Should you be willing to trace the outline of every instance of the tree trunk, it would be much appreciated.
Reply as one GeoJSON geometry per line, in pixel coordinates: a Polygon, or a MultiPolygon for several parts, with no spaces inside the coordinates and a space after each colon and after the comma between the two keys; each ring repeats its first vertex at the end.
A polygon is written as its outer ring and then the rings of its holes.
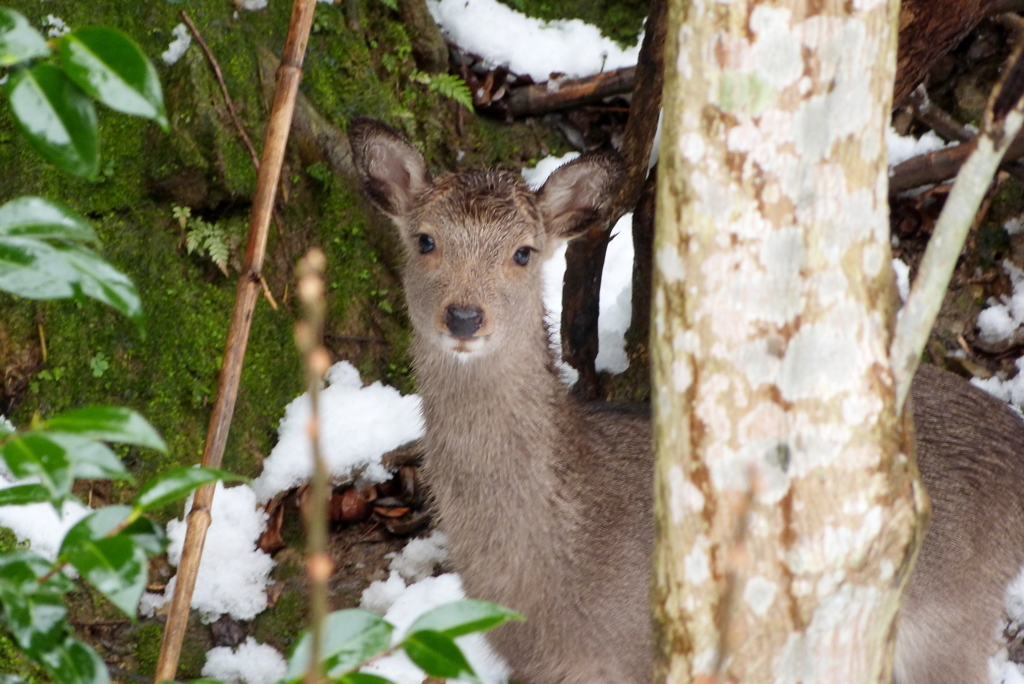
{"type": "Polygon", "coordinates": [[[736,1],[730,4],[672,0],[667,44],[664,130],[656,228],[653,340],[658,537],[654,605],[660,623],[658,681],[890,682],[894,622],[919,512],[913,497],[909,433],[896,417],[888,357],[895,300],[889,248],[885,140],[895,68],[896,1],[837,3],[736,1]]]}

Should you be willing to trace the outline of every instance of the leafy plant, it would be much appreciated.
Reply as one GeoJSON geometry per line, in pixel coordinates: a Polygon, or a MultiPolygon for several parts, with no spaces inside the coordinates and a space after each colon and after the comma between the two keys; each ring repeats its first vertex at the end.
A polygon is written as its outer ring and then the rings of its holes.
{"type": "Polygon", "coordinates": [[[430,75],[416,69],[411,76],[412,80],[428,86],[431,91],[437,92],[443,96],[454,100],[471,111],[473,110],[473,100],[471,91],[465,82],[460,76],[453,74],[444,74],[430,75]]]}
{"type": "MultiPolygon", "coordinates": [[[[486,601],[465,599],[442,605],[420,616],[410,627],[406,636],[394,646],[389,646],[394,627],[375,614],[355,609],[334,612],[327,617],[324,627],[325,638],[321,666],[324,673],[331,681],[342,684],[391,684],[387,678],[358,672],[367,664],[401,649],[428,675],[439,678],[455,678],[471,682],[480,681],[454,641],[456,637],[492,629],[512,620],[524,620],[523,616],[508,609],[486,601]]],[[[300,637],[289,660],[286,675],[278,684],[299,684],[310,666],[311,636],[305,631],[300,637]]]]}
{"type": "Polygon", "coordinates": [[[227,235],[225,229],[216,223],[209,223],[195,217],[189,222],[186,235],[186,247],[189,254],[197,253],[201,256],[206,256],[217,265],[222,272],[227,275],[227,262],[229,255],[229,248],[227,242],[227,235]]]}
{"type": "MultiPolygon", "coordinates": [[[[156,70],[134,42],[124,34],[111,28],[89,27],[54,37],[49,43],[20,13],[0,6],[0,66],[12,69],[7,89],[10,108],[18,128],[41,156],[70,173],[94,180],[101,170],[97,121],[93,100],[125,113],[150,118],[167,131],[168,123],[156,70]]],[[[107,304],[141,324],[141,307],[137,291],[129,280],[90,249],[98,241],[90,225],[67,206],[37,197],[20,197],[0,207],[0,289],[25,297],[42,299],[91,297],[107,304]]]]}
{"type": "MultiPolygon", "coordinates": [[[[55,562],[24,548],[0,554],[0,626],[8,632],[26,657],[64,684],[107,684],[109,677],[104,662],[90,646],[76,638],[68,623],[64,595],[76,587],[65,571],[69,566],[132,619],[146,583],[147,557],[162,552],[167,543],[163,529],[143,514],[185,496],[197,486],[220,479],[240,479],[219,470],[184,468],[163,474],[141,486],[132,506],[109,506],[92,512],[67,531],[55,562]]],[[[0,66],[13,69],[7,90],[16,125],[41,156],[71,173],[94,179],[101,165],[93,99],[125,113],[151,118],[167,129],[162,96],[154,68],[128,36],[112,29],[88,28],[54,37],[60,62],[38,61],[52,56],[50,44],[16,11],[0,7],[0,66]]],[[[38,197],[20,197],[0,206],[0,289],[26,298],[47,299],[87,296],[107,304],[141,324],[141,302],[132,282],[88,247],[98,242],[92,227],[69,207],[38,197]]],[[[34,420],[30,429],[17,431],[0,420],[0,456],[9,473],[23,482],[0,490],[0,505],[48,504],[59,512],[65,502],[77,500],[71,491],[75,479],[134,479],[106,443],[119,443],[166,451],[165,443],[146,420],[130,409],[102,406],[73,410],[44,421],[34,420]]],[[[94,375],[101,376],[109,365],[102,352],[90,361],[94,375]]],[[[59,380],[63,368],[38,373],[41,380],[59,380]]],[[[2,675],[4,684],[21,681],[12,675],[2,675]]]]}

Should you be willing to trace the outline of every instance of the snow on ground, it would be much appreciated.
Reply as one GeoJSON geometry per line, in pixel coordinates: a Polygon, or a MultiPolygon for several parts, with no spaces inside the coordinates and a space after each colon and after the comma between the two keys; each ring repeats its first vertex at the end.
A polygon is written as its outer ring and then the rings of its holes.
{"type": "Polygon", "coordinates": [[[991,298],[989,302],[990,306],[981,312],[978,318],[977,325],[980,339],[984,342],[991,344],[1009,340],[1024,321],[1024,288],[1022,284],[1024,280],[1024,271],[1015,267],[1010,261],[1004,261],[1003,266],[1004,270],[1010,278],[1013,288],[1013,293],[1010,297],[1003,296],[998,299],[991,298]]]}
{"type": "Polygon", "coordinates": [[[286,675],[286,661],[274,647],[258,643],[253,637],[249,637],[235,649],[224,647],[216,647],[207,652],[207,660],[201,672],[202,676],[216,679],[233,684],[273,684],[286,675]]]}
{"type": "MultiPolygon", "coordinates": [[[[360,607],[381,615],[395,627],[392,643],[396,643],[404,637],[410,625],[422,614],[436,607],[465,597],[460,577],[453,572],[431,577],[439,561],[444,559],[444,535],[436,531],[428,538],[411,541],[404,550],[393,558],[389,580],[372,583],[363,593],[360,607]]],[[[505,684],[511,671],[480,634],[471,634],[456,639],[471,665],[484,684],[505,684]]],[[[382,659],[363,669],[364,672],[386,677],[399,684],[421,684],[425,674],[403,653],[399,652],[382,659]]]]}
{"type": "Polygon", "coordinates": [[[178,23],[172,31],[173,39],[168,46],[167,50],[161,54],[161,59],[168,65],[174,65],[191,45],[191,35],[184,23],[178,23]]]}
{"type": "Polygon", "coordinates": [[[891,167],[916,156],[958,144],[956,143],[947,143],[934,132],[928,131],[918,139],[911,135],[901,136],[889,125],[886,134],[886,142],[888,153],[888,163],[891,167]]]}
{"type": "MultiPolygon", "coordinates": [[[[325,378],[328,386],[320,392],[321,412],[321,449],[331,475],[337,482],[359,478],[362,483],[379,483],[392,476],[380,463],[381,455],[423,435],[419,396],[403,396],[396,390],[377,382],[364,387],[357,370],[346,361],[331,366],[325,378]]],[[[304,394],[288,404],[279,427],[279,440],[264,464],[264,472],[252,483],[260,502],[266,502],[278,492],[290,489],[308,480],[312,471],[312,453],[306,430],[310,412],[308,396],[304,394]]]]}
{"type": "MultiPolygon", "coordinates": [[[[274,562],[268,554],[256,548],[256,542],[266,527],[267,515],[257,504],[255,493],[246,485],[225,488],[222,483],[217,483],[211,515],[212,522],[208,532],[191,607],[200,612],[205,622],[213,622],[224,612],[239,620],[250,620],[267,607],[266,589],[274,562]]],[[[168,522],[167,531],[169,539],[168,560],[174,567],[180,563],[186,528],[184,518],[168,522]]],[[[174,591],[176,576],[169,583],[163,595],[145,593],[140,611],[145,615],[169,601],[174,591]]],[[[190,495],[183,510],[191,511],[192,499],[190,495]]]]}
{"type": "Polygon", "coordinates": [[[528,17],[495,0],[427,0],[428,9],[448,39],[467,51],[480,56],[491,66],[505,65],[515,74],[529,75],[537,82],[548,81],[550,74],[557,72],[569,78],[582,77],[636,64],[640,45],[639,38],[636,47],[623,49],[610,39],[601,36],[599,29],[580,20],[546,21],[528,17]]]}
{"type": "MultiPolygon", "coordinates": [[[[64,503],[60,514],[48,503],[41,503],[17,506],[0,506],[0,526],[11,529],[19,542],[28,542],[33,551],[51,560],[55,560],[64,536],[70,528],[89,513],[90,509],[76,502],[69,501],[64,503]]],[[[23,484],[31,480],[16,480],[8,474],[0,460],[0,490],[18,484],[23,484]]],[[[14,429],[1,415],[0,422],[14,429]]]]}

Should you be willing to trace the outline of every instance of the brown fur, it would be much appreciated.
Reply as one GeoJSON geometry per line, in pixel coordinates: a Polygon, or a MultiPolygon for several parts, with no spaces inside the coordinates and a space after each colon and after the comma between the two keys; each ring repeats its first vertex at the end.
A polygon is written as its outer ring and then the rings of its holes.
{"type": "MultiPolygon", "coordinates": [[[[556,171],[538,193],[531,193],[515,175],[495,171],[446,175],[432,182],[421,156],[405,139],[380,122],[355,120],[350,134],[355,162],[372,199],[396,221],[406,250],[404,285],[415,334],[413,352],[427,426],[425,470],[454,562],[468,595],[495,601],[523,612],[529,620],[497,629],[489,638],[524,684],[625,684],[651,681],[652,638],[648,601],[653,540],[651,431],[649,415],[575,403],[558,377],[544,319],[540,263],[562,242],[601,218],[622,174],[614,157],[588,154],[556,171]],[[451,307],[482,310],[481,327],[472,335],[457,338],[446,325],[445,311],[451,307]],[[527,266],[516,263],[515,255],[523,246],[535,250],[527,266]],[[421,253],[421,234],[432,237],[432,250],[421,253]]],[[[933,500],[934,520],[909,587],[898,639],[896,673],[901,684],[984,683],[987,657],[993,653],[1005,586],[1024,559],[1024,522],[1019,454],[1024,447],[1024,423],[1004,405],[948,373],[923,367],[913,386],[921,473],[933,500]]]]}

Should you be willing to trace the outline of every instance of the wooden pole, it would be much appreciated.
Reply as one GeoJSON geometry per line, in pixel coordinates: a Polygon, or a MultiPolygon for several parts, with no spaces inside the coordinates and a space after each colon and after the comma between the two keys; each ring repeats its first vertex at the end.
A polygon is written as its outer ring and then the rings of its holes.
{"type": "MultiPolygon", "coordinates": [[[[293,11],[278,76],[277,87],[267,129],[248,231],[248,241],[224,353],[217,394],[213,408],[202,460],[202,466],[220,467],[235,404],[254,308],[261,291],[261,271],[267,243],[268,230],[302,71],[302,64],[314,12],[315,0],[295,0],[293,11]]],[[[214,493],[214,484],[197,489],[191,511],[187,518],[187,529],[183,552],[154,680],[156,684],[175,677],[203,547],[209,526],[214,493]]]]}

